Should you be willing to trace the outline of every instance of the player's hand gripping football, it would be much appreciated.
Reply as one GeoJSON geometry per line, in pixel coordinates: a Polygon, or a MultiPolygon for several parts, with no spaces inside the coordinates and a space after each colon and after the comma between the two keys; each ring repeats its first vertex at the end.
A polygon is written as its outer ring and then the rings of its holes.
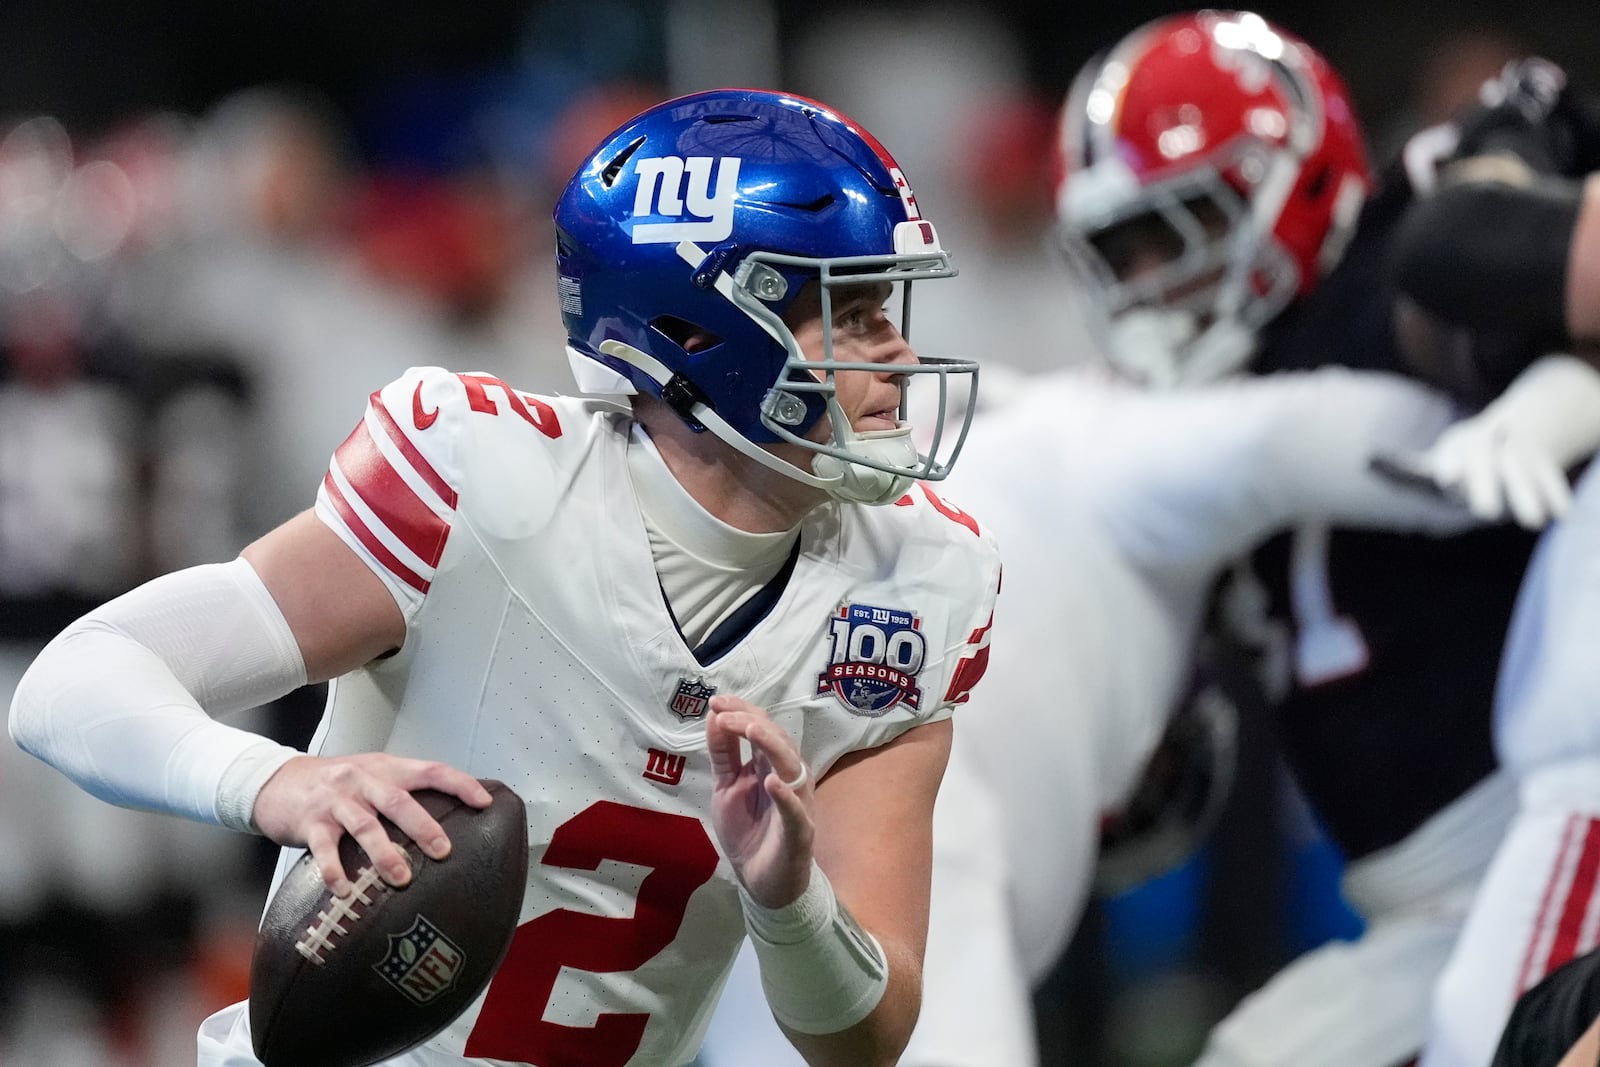
{"type": "Polygon", "coordinates": [[[706,724],[706,737],[715,777],[712,807],[713,826],[726,855],[752,898],[764,907],[777,908],[793,903],[809,884],[814,834],[813,789],[809,771],[793,741],[763,709],[735,696],[712,696],[706,724]],[[741,756],[740,739],[748,740],[752,757],[747,761],[741,756]]]}
{"type": "Polygon", "coordinates": [[[391,885],[404,886],[412,876],[403,852],[392,843],[378,817],[383,816],[420,845],[425,853],[437,861],[450,853],[450,841],[438,822],[410,795],[412,790],[431,789],[457,796],[472,807],[487,808],[492,796],[474,777],[445,764],[378,753],[326,758],[306,756],[290,759],[263,786],[253,807],[256,824],[264,835],[280,845],[305,846],[313,856],[326,884],[338,896],[348,895],[351,883],[337,853],[340,839],[348,831],[372,860],[380,876],[391,885]]]}

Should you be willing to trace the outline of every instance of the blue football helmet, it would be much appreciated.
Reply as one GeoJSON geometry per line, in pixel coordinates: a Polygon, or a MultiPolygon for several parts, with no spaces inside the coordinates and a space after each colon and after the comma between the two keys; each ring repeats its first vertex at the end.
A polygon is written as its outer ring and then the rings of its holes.
{"type": "Polygon", "coordinates": [[[841,370],[884,371],[881,365],[835,361],[828,330],[823,360],[806,360],[782,316],[809,281],[819,281],[823,321],[831,321],[830,290],[836,286],[897,282],[901,331],[908,334],[911,281],[955,276],[956,270],[891,157],[871,135],[839,113],[808,99],[771,91],[726,88],[676,98],[645,111],[608,136],[571,179],[557,205],[558,288],[574,371],[583,392],[646,392],[659,396],[697,430],[707,430],[768,467],[847,499],[879,504],[898,498],[913,479],[944,479],[965,440],[977,382],[976,362],[924,359],[895,371],[938,377],[939,413],[926,453],[911,442],[903,398],[896,430],[856,434],[834,399],[834,373],[841,370]],[[786,462],[758,445],[781,440],[818,452],[809,471],[786,462]],[[948,377],[967,375],[966,404],[950,404],[948,377]],[[819,444],[804,436],[828,412],[831,440],[819,444]],[[946,412],[964,410],[965,420],[946,429],[946,412]],[[681,342],[697,337],[694,352],[681,342]]]}

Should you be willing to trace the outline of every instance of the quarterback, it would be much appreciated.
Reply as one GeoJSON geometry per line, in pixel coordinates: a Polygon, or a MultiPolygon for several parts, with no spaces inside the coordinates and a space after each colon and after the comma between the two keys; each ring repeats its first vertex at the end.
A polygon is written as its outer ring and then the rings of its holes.
{"type": "MultiPolygon", "coordinates": [[[[170,574],[88,614],[45,649],[17,691],[9,723],[16,741],[104,799],[263,833],[286,847],[279,871],[308,848],[334,891],[349,890],[335,844],[350,832],[385,879],[401,885],[410,875],[376,822],[381,813],[438,857],[450,844],[407,791],[428,786],[486,804],[478,777],[501,779],[527,801],[531,868],[516,939],[485,994],[443,1033],[392,1063],[618,1067],[689,1062],[741,942],[754,939],[769,1008],[811,1065],[894,1063],[917,1017],[928,902],[932,805],[951,742],[950,715],[983,673],[1000,567],[987,531],[920,483],[945,477],[965,427],[920,451],[900,410],[909,375],[975,386],[975,364],[918,359],[892,313],[891,293],[955,272],[893,159],[856,124],[816,102],[768,91],[719,89],[650,108],[607,137],[574,176],[555,209],[560,303],[581,388],[633,396],[630,403],[531,395],[491,376],[417,367],[379,390],[332,460],[313,507],[248,547],[237,561],[170,574]],[[309,753],[298,753],[209,717],[330,678],[330,701],[309,753]]],[[[243,1004],[207,1019],[198,1036],[202,1067],[255,1064],[243,1004]]]]}

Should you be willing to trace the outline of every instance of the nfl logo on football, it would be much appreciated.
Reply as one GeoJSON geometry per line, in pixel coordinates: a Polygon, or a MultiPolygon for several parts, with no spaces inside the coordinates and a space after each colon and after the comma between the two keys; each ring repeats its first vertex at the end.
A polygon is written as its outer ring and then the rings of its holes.
{"type": "Polygon", "coordinates": [[[465,960],[464,953],[425,917],[418,915],[408,930],[398,935],[388,934],[389,948],[384,960],[373,967],[378,973],[410,1000],[417,1004],[426,1004],[453,986],[465,960]]]}
{"type": "Polygon", "coordinates": [[[669,703],[670,709],[683,720],[701,719],[707,713],[709,698],[715,694],[717,688],[706,684],[700,679],[683,678],[679,681],[676,692],[669,703]]]}
{"type": "Polygon", "coordinates": [[[883,715],[902,702],[915,710],[922,694],[916,680],[926,656],[926,640],[920,629],[920,620],[909,611],[847,603],[829,623],[830,664],[818,677],[818,695],[832,691],[853,714],[874,718],[883,715]]]}

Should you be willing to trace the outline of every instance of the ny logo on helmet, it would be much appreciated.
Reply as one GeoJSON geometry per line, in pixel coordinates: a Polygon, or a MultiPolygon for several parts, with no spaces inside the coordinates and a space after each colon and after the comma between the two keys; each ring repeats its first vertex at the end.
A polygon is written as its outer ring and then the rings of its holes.
{"type": "Polygon", "coordinates": [[[668,156],[638,159],[635,169],[638,181],[633,211],[634,218],[667,217],[679,219],[671,222],[635,223],[632,238],[633,244],[689,241],[720,242],[731,234],[740,158],[699,156],[685,158],[668,156]],[[713,192],[711,176],[714,163],[716,171],[715,188],[713,192]],[[684,219],[686,207],[688,215],[699,221],[684,219]]]}

